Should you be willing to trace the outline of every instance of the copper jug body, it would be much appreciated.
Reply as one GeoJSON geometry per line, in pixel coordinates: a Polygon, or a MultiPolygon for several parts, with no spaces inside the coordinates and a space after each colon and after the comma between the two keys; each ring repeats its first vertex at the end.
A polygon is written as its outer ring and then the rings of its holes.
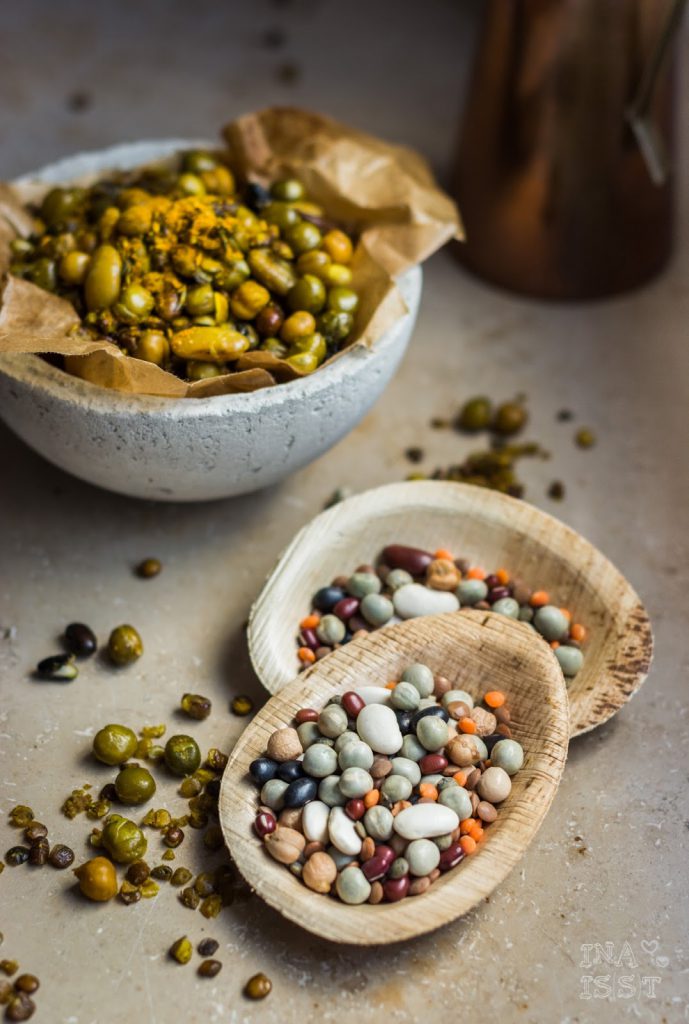
{"type": "MultiPolygon", "coordinates": [[[[465,219],[467,242],[457,253],[468,268],[492,282],[517,292],[553,299],[597,298],[637,287],[659,272],[672,252],[672,171],[655,184],[629,121],[629,112],[667,19],[668,6],[660,0],[491,0],[486,9],[485,23],[465,113],[456,178],[456,193],[465,219]]],[[[653,89],[649,90],[647,120],[670,154],[673,149],[673,116],[671,60],[666,60],[654,70],[653,89]]]]}

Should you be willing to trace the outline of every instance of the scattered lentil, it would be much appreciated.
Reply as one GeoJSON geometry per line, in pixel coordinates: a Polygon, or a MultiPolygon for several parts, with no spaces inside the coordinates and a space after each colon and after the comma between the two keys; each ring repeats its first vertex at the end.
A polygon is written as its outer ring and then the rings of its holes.
{"type": "Polygon", "coordinates": [[[136,568],[136,574],[143,579],[148,579],[157,576],[162,570],[162,563],[156,558],[148,557],[141,561],[136,568]]]}
{"type": "Polygon", "coordinates": [[[252,699],[245,695],[240,695],[233,698],[231,705],[232,713],[239,716],[247,716],[252,712],[254,705],[252,699]]]}
{"type": "Polygon", "coordinates": [[[272,983],[268,977],[263,973],[257,973],[248,980],[244,989],[244,994],[249,998],[253,1000],[258,1000],[266,998],[270,993],[272,989],[272,983]]]}
{"type": "Polygon", "coordinates": [[[197,973],[202,977],[209,978],[216,977],[222,968],[222,964],[220,961],[213,959],[206,959],[199,965],[197,973]]]}
{"type": "Polygon", "coordinates": [[[198,720],[202,720],[206,718],[210,715],[212,708],[212,704],[210,699],[199,694],[185,693],[182,697],[180,702],[181,710],[191,718],[198,720]]]}

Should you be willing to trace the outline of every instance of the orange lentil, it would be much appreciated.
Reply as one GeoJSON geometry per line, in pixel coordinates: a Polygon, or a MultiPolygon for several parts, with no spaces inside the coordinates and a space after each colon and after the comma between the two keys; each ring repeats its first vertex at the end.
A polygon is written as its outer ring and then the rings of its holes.
{"type": "Polygon", "coordinates": [[[451,776],[458,785],[463,787],[465,784],[468,776],[464,772],[460,771],[451,776]]]}
{"type": "Polygon", "coordinates": [[[386,684],[385,688],[389,690],[394,690],[397,684],[395,681],[391,681],[386,684]]]}
{"type": "Polygon", "coordinates": [[[465,819],[460,822],[460,835],[464,835],[469,834],[471,830],[476,824],[476,820],[472,817],[465,819]]]}
{"type": "Polygon", "coordinates": [[[487,759],[482,763],[484,764],[486,768],[491,766],[492,762],[491,759],[487,759]]]}
{"type": "Polygon", "coordinates": [[[468,834],[475,842],[479,842],[483,836],[483,829],[480,825],[476,824],[472,828],[468,834]]]}
{"type": "Polygon", "coordinates": [[[452,561],[454,561],[454,556],[449,550],[445,549],[439,549],[434,552],[434,559],[442,559],[452,561]]]}
{"type": "Polygon", "coordinates": [[[465,717],[459,720],[458,725],[460,729],[463,733],[471,734],[475,734],[477,731],[477,727],[476,723],[470,717],[465,717]]]}
{"type": "Polygon", "coordinates": [[[470,835],[465,835],[460,838],[459,843],[460,847],[466,855],[472,854],[476,849],[476,842],[470,835]]]}
{"type": "Polygon", "coordinates": [[[302,619],[299,625],[301,629],[315,629],[320,622],[320,613],[314,612],[302,619]]]}
{"type": "Polygon", "coordinates": [[[550,599],[548,593],[545,591],[535,591],[531,596],[529,602],[532,607],[540,607],[549,604],[550,599]]]}
{"type": "Polygon", "coordinates": [[[570,622],[572,617],[570,612],[569,609],[563,607],[559,609],[560,611],[567,620],[569,622],[570,622]]]}
{"type": "Polygon", "coordinates": [[[583,642],[586,636],[586,631],[584,626],[578,623],[573,623],[570,628],[570,637],[577,642],[583,642]]]}
{"type": "Polygon", "coordinates": [[[505,695],[500,691],[489,691],[484,696],[484,701],[487,706],[493,709],[495,709],[503,706],[505,702],[505,695]]]}
{"type": "Polygon", "coordinates": [[[467,571],[466,578],[469,579],[476,579],[481,580],[485,579],[486,573],[482,568],[478,567],[472,567],[467,571]]]}
{"type": "Polygon", "coordinates": [[[307,664],[311,664],[316,661],[316,657],[315,653],[311,648],[307,647],[301,647],[298,651],[298,656],[301,661],[307,664]]]}
{"type": "Polygon", "coordinates": [[[560,645],[560,642],[556,640],[552,640],[554,641],[550,641],[550,646],[553,650],[557,649],[560,645]]]}
{"type": "Polygon", "coordinates": [[[437,801],[439,795],[436,786],[430,783],[421,783],[419,786],[419,796],[433,801],[437,801]]]}
{"type": "Polygon", "coordinates": [[[501,585],[505,586],[509,583],[511,578],[509,573],[505,568],[501,568],[497,570],[496,575],[501,585]]]}
{"type": "Polygon", "coordinates": [[[364,795],[363,799],[365,807],[368,809],[375,806],[379,803],[380,797],[380,793],[378,789],[373,789],[364,795]]]}
{"type": "Polygon", "coordinates": [[[406,800],[402,800],[397,802],[392,806],[391,811],[393,817],[400,813],[401,811],[406,809],[412,806],[410,802],[406,800]]]}

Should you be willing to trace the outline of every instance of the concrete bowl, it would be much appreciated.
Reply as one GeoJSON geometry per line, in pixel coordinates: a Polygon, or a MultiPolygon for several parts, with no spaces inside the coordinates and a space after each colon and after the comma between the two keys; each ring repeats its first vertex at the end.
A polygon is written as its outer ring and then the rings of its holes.
{"type": "MultiPolygon", "coordinates": [[[[36,355],[16,354],[0,356],[0,417],[23,441],[52,463],[78,477],[103,488],[139,498],[173,501],[202,501],[249,493],[273,484],[316,459],[352,430],[378,399],[399,366],[412,333],[421,297],[422,271],[414,266],[398,282],[409,312],[368,349],[357,345],[335,362],[302,379],[252,393],[196,399],[173,399],[116,392],[73,377],[36,355]]],[[[91,172],[130,168],[206,142],[179,139],[126,144],[63,160],[24,177],[18,181],[65,182],[91,172]]]]}

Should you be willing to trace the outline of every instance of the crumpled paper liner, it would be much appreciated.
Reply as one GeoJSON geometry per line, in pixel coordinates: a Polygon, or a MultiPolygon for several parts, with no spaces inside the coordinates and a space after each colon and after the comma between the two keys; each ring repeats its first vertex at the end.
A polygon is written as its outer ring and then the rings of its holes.
{"type": "MultiPolygon", "coordinates": [[[[452,238],[464,237],[457,206],[438,188],[425,161],[411,150],[383,142],[323,116],[292,108],[272,108],[240,117],[223,129],[231,165],[242,178],[267,183],[281,176],[295,176],[303,182],[311,200],[323,206],[327,216],[358,238],[351,267],[359,302],[352,333],[346,347],[327,361],[332,362],[354,345],[370,346],[407,311],[393,278],[426,258],[452,238]]],[[[303,376],[284,360],[263,351],[246,352],[235,362],[235,372],[190,384],[154,365],[123,354],[117,346],[104,339],[95,339],[82,329],[78,315],[69,302],[9,273],[11,238],[32,233],[32,220],[25,210],[25,203],[39,201],[52,185],[0,185],[0,276],[6,280],[0,308],[0,353],[50,353],[65,356],[65,370],[100,386],[126,392],[172,397],[199,397],[253,391],[303,376]]],[[[78,181],[84,185],[107,175],[105,171],[78,181]]]]}

